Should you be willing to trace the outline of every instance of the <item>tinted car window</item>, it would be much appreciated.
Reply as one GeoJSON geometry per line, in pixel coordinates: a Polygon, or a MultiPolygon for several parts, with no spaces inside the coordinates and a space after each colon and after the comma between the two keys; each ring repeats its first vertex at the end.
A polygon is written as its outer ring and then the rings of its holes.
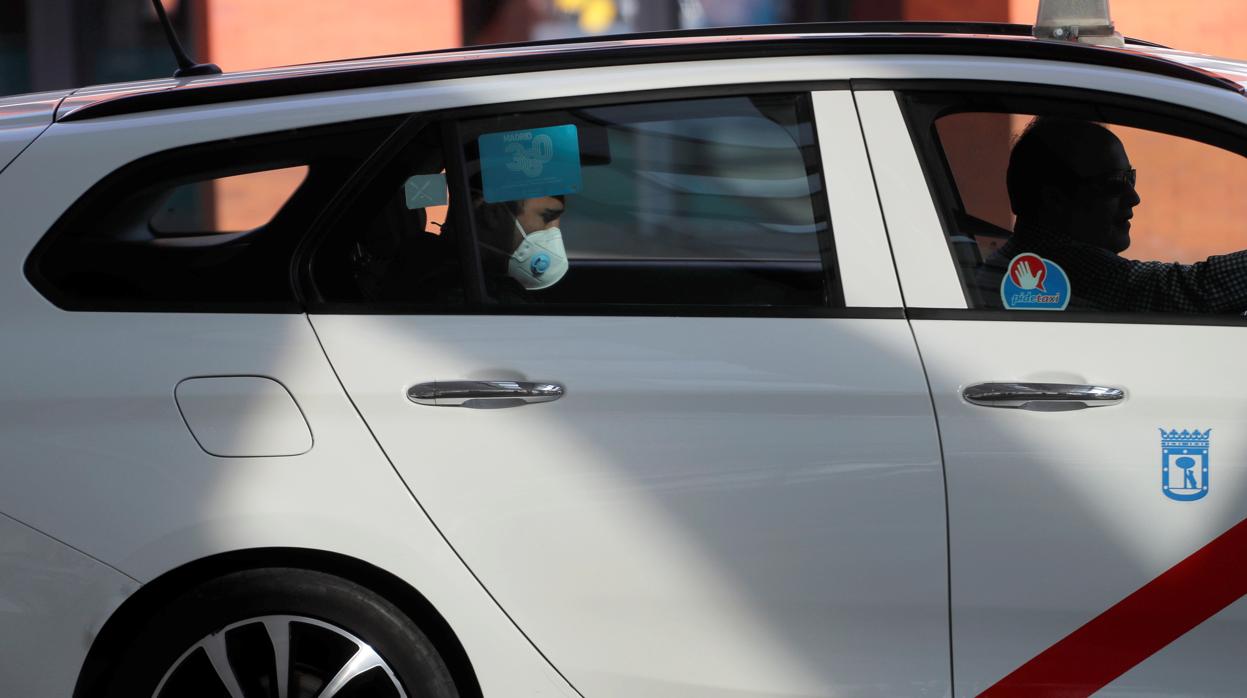
{"type": "Polygon", "coordinates": [[[179,186],[166,193],[164,201],[147,222],[150,233],[155,237],[196,236],[214,233],[243,232],[261,227],[269,222],[306,179],[307,166],[297,166],[256,171],[231,176],[200,180],[179,186]]]}
{"type": "Polygon", "coordinates": [[[358,123],[297,130],[193,146],[154,155],[121,168],[88,191],[58,222],[27,260],[27,275],[37,287],[62,308],[84,310],[298,310],[289,272],[294,251],[327,203],[398,122],[393,118],[358,123]]]}
{"type": "Polygon", "coordinates": [[[441,127],[432,125],[423,128],[393,153],[387,153],[377,168],[365,175],[358,195],[337,214],[325,241],[316,249],[311,266],[316,297],[323,302],[357,307],[396,304],[416,311],[460,308],[466,303],[459,247],[460,234],[450,220],[451,196],[441,142],[441,127]]]}
{"type": "Polygon", "coordinates": [[[926,142],[927,166],[943,207],[950,246],[956,256],[970,307],[1021,311],[1240,314],[1247,310],[1247,234],[1242,225],[1247,205],[1238,193],[1247,181],[1247,158],[1243,158],[1243,144],[1224,130],[1147,109],[984,95],[950,96],[921,95],[910,98],[911,116],[926,142]]]}
{"type": "Polygon", "coordinates": [[[825,268],[831,239],[808,100],[804,95],[764,95],[666,101],[499,115],[463,123],[460,131],[475,230],[488,300],[501,305],[825,307],[836,294],[825,268]]]}

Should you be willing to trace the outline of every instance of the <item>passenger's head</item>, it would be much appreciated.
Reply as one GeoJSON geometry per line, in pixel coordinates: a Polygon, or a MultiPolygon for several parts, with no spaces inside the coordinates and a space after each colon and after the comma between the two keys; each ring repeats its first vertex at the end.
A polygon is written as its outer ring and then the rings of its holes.
{"type": "Polygon", "coordinates": [[[1141,202],[1134,185],[1134,172],[1121,141],[1105,127],[1086,121],[1041,117],[1033,121],[1014,145],[1008,166],[1007,185],[1012,209],[1020,219],[1044,224],[1067,234],[1072,238],[1116,252],[1124,251],[1130,244],[1129,234],[1133,208],[1141,202]]]}
{"type": "Polygon", "coordinates": [[[511,277],[524,288],[534,290],[550,286],[559,281],[568,268],[559,222],[566,206],[564,196],[556,195],[493,203],[478,202],[476,209],[476,225],[482,248],[482,258],[486,272],[498,276],[505,274],[511,277]]]}
{"type": "Polygon", "coordinates": [[[517,210],[515,215],[526,234],[558,227],[563,213],[566,207],[564,195],[556,195],[524,199],[518,202],[517,210]]]}

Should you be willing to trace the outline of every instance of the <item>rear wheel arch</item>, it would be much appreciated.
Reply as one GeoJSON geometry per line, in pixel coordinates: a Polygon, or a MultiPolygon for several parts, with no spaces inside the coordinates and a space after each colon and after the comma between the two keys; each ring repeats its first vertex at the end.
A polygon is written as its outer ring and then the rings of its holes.
{"type": "Polygon", "coordinates": [[[452,674],[459,694],[466,697],[480,698],[481,692],[474,670],[462,645],[451,627],[431,603],[415,588],[390,572],[353,557],[319,550],[292,548],[258,548],[220,554],[190,562],[167,572],[143,586],[114,612],[94,639],[77,681],[73,698],[93,698],[106,684],[117,661],[156,610],[201,584],[234,572],[282,567],[304,569],[337,576],[365,587],[390,601],[412,620],[433,643],[452,674]]]}

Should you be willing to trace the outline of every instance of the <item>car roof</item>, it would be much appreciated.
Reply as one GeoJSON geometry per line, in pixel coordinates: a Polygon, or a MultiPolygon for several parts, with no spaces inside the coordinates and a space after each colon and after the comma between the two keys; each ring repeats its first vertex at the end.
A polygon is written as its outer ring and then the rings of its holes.
{"type": "Polygon", "coordinates": [[[957,55],[1036,58],[1124,68],[1188,80],[1247,94],[1247,62],[1179,51],[1136,39],[1127,39],[1123,49],[1032,38],[1029,25],[983,23],[838,22],[830,23],[736,27],[538,41],[340,60],[178,79],[172,78],[81,88],[66,98],[57,110],[56,120],[72,121],[160,109],[471,76],[610,65],[786,55],[823,55],[880,53],[957,55]]]}

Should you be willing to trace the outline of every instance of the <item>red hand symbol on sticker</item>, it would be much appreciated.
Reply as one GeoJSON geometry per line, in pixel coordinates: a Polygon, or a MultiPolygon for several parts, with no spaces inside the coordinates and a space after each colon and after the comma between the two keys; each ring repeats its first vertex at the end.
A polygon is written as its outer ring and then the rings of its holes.
{"type": "Polygon", "coordinates": [[[1046,291],[1043,285],[1047,272],[1045,263],[1039,256],[1031,254],[1022,255],[1015,259],[1009,273],[1013,282],[1020,288],[1024,290],[1035,290],[1046,291]]]}

